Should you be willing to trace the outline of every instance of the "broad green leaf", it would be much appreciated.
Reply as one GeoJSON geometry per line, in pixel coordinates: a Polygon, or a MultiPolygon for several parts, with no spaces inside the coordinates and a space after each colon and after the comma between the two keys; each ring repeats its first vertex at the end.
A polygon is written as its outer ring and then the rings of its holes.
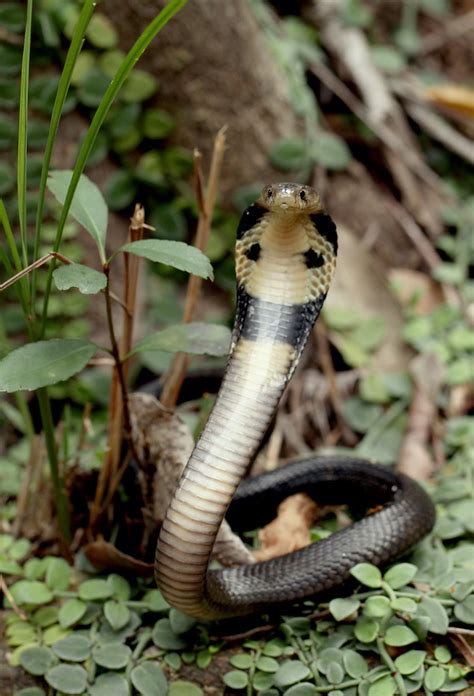
{"type": "MultiPolygon", "coordinates": [[[[463,623],[467,625],[474,625],[474,595],[471,594],[458,604],[454,608],[454,613],[457,619],[463,623]]],[[[429,630],[432,630],[431,625],[429,630]]]]}
{"type": "Polygon", "coordinates": [[[176,634],[180,634],[185,633],[191,629],[196,623],[195,619],[187,615],[176,609],[172,608],[169,614],[169,618],[172,631],[176,634]]]}
{"type": "Polygon", "coordinates": [[[59,591],[63,591],[67,589],[69,585],[71,574],[71,567],[63,558],[50,558],[48,561],[45,579],[46,583],[52,590],[59,591]]]}
{"type": "Polygon", "coordinates": [[[413,600],[409,598],[405,597],[397,597],[389,603],[391,607],[395,612],[406,614],[410,614],[414,615],[417,610],[417,603],[413,600]]]}
{"type": "Polygon", "coordinates": [[[45,628],[53,624],[57,623],[58,619],[59,611],[56,606],[46,606],[42,607],[35,612],[32,620],[35,624],[43,628],[45,628]]]}
{"type": "Polygon", "coordinates": [[[417,641],[418,639],[415,633],[409,628],[406,626],[398,625],[396,626],[390,626],[387,630],[384,637],[384,642],[390,646],[399,647],[410,644],[417,641]]]}
{"type": "Polygon", "coordinates": [[[300,169],[308,166],[311,161],[308,151],[308,142],[302,138],[294,137],[290,137],[279,140],[273,144],[269,154],[270,161],[275,167],[283,171],[288,171],[300,169]]]}
{"type": "Polygon", "coordinates": [[[149,661],[145,661],[132,669],[131,674],[131,680],[134,686],[142,696],[166,696],[168,692],[168,685],[167,680],[162,670],[158,664],[149,661]]]}
{"type": "Polygon", "coordinates": [[[149,239],[129,243],[122,246],[118,251],[132,253],[139,256],[144,257],[152,261],[162,263],[201,277],[213,279],[213,274],[212,267],[207,257],[198,249],[183,242],[167,240],[149,239]]]}
{"type": "Polygon", "coordinates": [[[186,645],[185,641],[173,631],[169,619],[164,618],[156,621],[152,634],[152,639],[157,647],[168,650],[182,650],[186,645]]]}
{"type": "Polygon", "coordinates": [[[418,570],[416,566],[409,563],[400,563],[391,567],[384,575],[384,581],[388,583],[393,589],[398,589],[412,581],[418,570]]]}
{"type": "Polygon", "coordinates": [[[378,419],[382,414],[382,408],[377,404],[367,402],[363,400],[358,396],[353,396],[345,400],[343,408],[343,415],[350,427],[357,432],[362,433],[367,432],[370,428],[378,419]]]}
{"type": "Polygon", "coordinates": [[[445,609],[436,599],[429,597],[423,597],[418,607],[417,617],[427,617],[430,619],[429,632],[444,635],[447,633],[449,622],[448,616],[445,609]]]}
{"type": "Polygon", "coordinates": [[[279,663],[273,658],[265,656],[260,656],[256,662],[256,668],[261,671],[267,673],[273,673],[278,671],[279,667],[279,663]]]}
{"type": "Polygon", "coordinates": [[[361,616],[358,620],[354,629],[354,632],[358,640],[364,643],[369,643],[376,639],[378,633],[379,625],[374,619],[365,616],[361,616]]]}
{"type": "Polygon", "coordinates": [[[413,674],[423,663],[427,653],[423,650],[410,650],[395,659],[395,664],[400,674],[405,675],[413,674]]]}
{"type": "Polygon", "coordinates": [[[52,647],[53,652],[61,659],[72,662],[82,662],[89,658],[92,645],[90,640],[84,635],[76,635],[72,634],[54,643],[52,647]]]}
{"type": "Polygon", "coordinates": [[[89,692],[90,696],[129,696],[130,692],[129,686],[126,679],[122,675],[111,672],[107,672],[102,674],[101,674],[95,679],[94,684],[90,687],[89,692]]]}
{"type": "Polygon", "coordinates": [[[112,670],[121,669],[127,666],[131,659],[132,653],[131,649],[128,646],[121,643],[108,643],[95,647],[92,654],[94,661],[100,666],[112,670]]]}
{"type": "Polygon", "coordinates": [[[424,682],[424,686],[432,692],[438,691],[444,683],[446,679],[446,674],[445,670],[441,667],[435,666],[430,666],[427,671],[425,675],[424,682]]]}
{"type": "Polygon", "coordinates": [[[155,77],[151,74],[143,70],[135,69],[128,77],[124,83],[120,95],[120,99],[125,102],[131,102],[135,103],[144,101],[150,98],[156,91],[158,87],[158,83],[155,77]]]}
{"type": "Polygon", "coordinates": [[[53,273],[53,278],[57,288],[60,290],[67,290],[71,288],[77,288],[82,294],[95,294],[105,288],[107,282],[105,274],[82,264],[75,263],[59,266],[53,273]]]}
{"type": "Polygon", "coordinates": [[[373,684],[369,687],[368,696],[391,696],[397,692],[397,686],[395,681],[392,676],[387,675],[378,680],[373,684]]]}
{"type": "Polygon", "coordinates": [[[10,587],[10,590],[13,597],[17,604],[22,605],[26,605],[30,604],[34,605],[45,604],[49,602],[54,598],[49,588],[44,583],[37,581],[23,580],[19,580],[10,587]]]}
{"type": "Polygon", "coordinates": [[[238,669],[249,669],[252,665],[254,661],[252,655],[244,653],[233,655],[230,659],[230,664],[234,667],[238,669]]]}
{"type": "Polygon", "coordinates": [[[343,653],[343,661],[346,671],[352,678],[356,678],[358,679],[366,674],[369,669],[368,665],[364,657],[354,650],[346,649],[343,653]]]}
{"type": "Polygon", "coordinates": [[[130,611],[124,603],[113,601],[107,601],[104,606],[104,614],[112,629],[119,630],[125,626],[128,622],[130,617],[130,611]]]}
{"type": "Polygon", "coordinates": [[[115,599],[127,601],[130,598],[131,594],[131,588],[129,582],[124,578],[117,574],[113,573],[108,576],[107,581],[113,591],[113,595],[115,599]]]}
{"type": "Polygon", "coordinates": [[[87,606],[84,602],[76,598],[72,598],[64,603],[59,610],[58,619],[62,628],[67,628],[79,622],[86,612],[87,606]]]}
{"type": "Polygon", "coordinates": [[[350,598],[334,598],[329,604],[329,609],[333,617],[338,621],[343,621],[356,612],[360,605],[360,601],[350,598]]]}
{"type": "Polygon", "coordinates": [[[87,673],[85,669],[78,665],[71,665],[61,664],[52,668],[46,673],[45,678],[48,684],[64,694],[82,694],[85,690],[87,686],[87,673]]]}
{"type": "Polygon", "coordinates": [[[332,133],[322,133],[313,140],[311,147],[311,153],[315,161],[327,168],[335,170],[345,169],[351,160],[351,153],[344,140],[332,133]]]}
{"type": "Polygon", "coordinates": [[[3,557],[0,557],[0,574],[11,575],[22,575],[22,567],[15,561],[11,559],[3,557]]]}
{"type": "Polygon", "coordinates": [[[237,670],[233,670],[228,672],[223,675],[223,680],[226,686],[232,689],[239,690],[246,688],[248,684],[248,673],[237,670]]]}
{"type": "Polygon", "coordinates": [[[7,356],[0,361],[0,391],[13,392],[20,390],[32,390],[64,381],[82,370],[97,350],[97,346],[89,341],[76,339],[53,339],[27,344],[10,352],[7,356]]]}
{"type": "Polygon", "coordinates": [[[175,120],[173,116],[167,112],[159,109],[153,108],[145,111],[142,127],[145,136],[150,139],[160,139],[165,138],[175,129],[175,120]]]}
{"type": "MultiPolygon", "coordinates": [[[[105,247],[108,219],[108,210],[104,199],[98,187],[85,175],[81,175],[70,209],[70,214],[89,232],[96,242],[102,263],[105,261],[105,247]]],[[[60,203],[64,204],[69,185],[72,177],[72,171],[68,170],[52,171],[48,179],[48,188],[60,203]]]]}
{"type": "Polygon", "coordinates": [[[298,660],[289,660],[282,663],[275,675],[275,685],[279,687],[284,687],[289,686],[305,679],[310,675],[310,670],[304,663],[298,660]]]}
{"type": "Polygon", "coordinates": [[[115,47],[118,42],[118,34],[112,21],[102,14],[96,13],[91,19],[86,32],[86,36],[88,40],[94,47],[102,49],[109,49],[115,47]]]}
{"type": "Polygon", "coordinates": [[[78,592],[79,598],[85,601],[94,601],[106,599],[112,596],[113,592],[113,588],[108,584],[107,580],[99,578],[93,578],[82,582],[79,586],[78,592]]]}
{"type": "Polygon", "coordinates": [[[406,68],[406,60],[404,55],[393,47],[381,44],[383,45],[375,45],[371,46],[372,58],[377,68],[390,75],[398,74],[406,68]]]}
{"type": "Polygon", "coordinates": [[[359,563],[352,568],[350,572],[352,576],[356,578],[362,584],[372,588],[379,588],[382,584],[382,576],[380,570],[374,565],[367,563],[359,563]]]}
{"type": "Polygon", "coordinates": [[[168,692],[168,696],[203,696],[203,690],[198,686],[188,681],[178,680],[170,684],[168,692]]]}
{"type": "Polygon", "coordinates": [[[200,322],[172,326],[152,334],[135,345],[130,355],[140,352],[151,351],[184,352],[195,354],[206,354],[220,356],[227,354],[230,342],[230,332],[227,327],[220,325],[212,325],[200,322]]]}
{"type": "Polygon", "coordinates": [[[20,658],[20,665],[28,672],[36,676],[43,676],[57,661],[52,651],[48,648],[43,646],[44,647],[36,647],[28,648],[21,653],[20,658]]]}
{"type": "Polygon", "coordinates": [[[387,597],[383,596],[371,596],[365,601],[363,615],[375,618],[382,618],[390,614],[391,614],[390,601],[387,597]]]}

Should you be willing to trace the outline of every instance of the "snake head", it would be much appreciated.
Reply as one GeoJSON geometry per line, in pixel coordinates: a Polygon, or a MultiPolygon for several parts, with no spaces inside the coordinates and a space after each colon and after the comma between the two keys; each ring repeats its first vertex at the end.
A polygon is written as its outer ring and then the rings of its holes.
{"type": "Polygon", "coordinates": [[[272,212],[285,211],[300,211],[306,214],[316,213],[322,209],[320,198],[316,190],[309,186],[293,183],[277,183],[264,187],[257,202],[272,212]]]}

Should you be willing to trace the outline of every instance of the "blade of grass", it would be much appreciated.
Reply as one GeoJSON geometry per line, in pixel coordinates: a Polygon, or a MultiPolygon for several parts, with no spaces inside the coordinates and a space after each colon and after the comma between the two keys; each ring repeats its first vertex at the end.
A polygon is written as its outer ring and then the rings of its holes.
{"type": "MultiPolygon", "coordinates": [[[[84,42],[84,36],[96,6],[96,0],[85,0],[74,31],[61,75],[52,111],[48,136],[45,148],[39,188],[34,240],[33,261],[38,259],[41,236],[41,229],[44,207],[47,180],[53,147],[55,141],[64,104],[68,94],[72,73],[84,42]]],[[[34,312],[36,293],[36,271],[33,271],[31,281],[31,304],[34,312]]]]}
{"type": "MultiPolygon", "coordinates": [[[[73,173],[60,218],[53,249],[58,252],[64,228],[75,192],[89,155],[102,125],[122,85],[143,53],[158,33],[189,0],[171,0],[145,29],[127,55],[120,66],[115,76],[109,85],[95,114],[78,154],[73,173]]],[[[45,331],[49,298],[52,280],[52,275],[55,265],[53,260],[48,273],[43,308],[42,324],[40,334],[41,338],[45,331]]]]}
{"type": "MultiPolygon", "coordinates": [[[[5,260],[1,258],[8,273],[11,275],[10,268],[16,269],[16,272],[20,272],[22,269],[21,259],[18,251],[13,233],[5,206],[3,200],[0,199],[0,221],[4,230],[12,261],[12,265],[7,257],[7,264],[5,264],[5,260]]],[[[23,310],[25,318],[28,316],[28,287],[26,278],[22,278],[18,286],[18,294],[23,310]]]]}
{"type": "Polygon", "coordinates": [[[28,266],[27,235],[26,212],[26,187],[27,165],[27,137],[28,115],[28,96],[32,17],[33,4],[33,0],[28,0],[27,3],[23,53],[22,60],[20,94],[18,135],[17,166],[17,190],[21,245],[24,266],[28,266]]]}

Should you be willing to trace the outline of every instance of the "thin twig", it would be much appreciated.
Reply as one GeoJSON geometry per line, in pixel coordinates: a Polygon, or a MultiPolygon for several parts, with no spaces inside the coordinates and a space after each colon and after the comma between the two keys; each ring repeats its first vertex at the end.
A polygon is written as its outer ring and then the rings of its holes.
{"type": "MultiPolygon", "coordinates": [[[[215,204],[225,149],[226,140],[225,136],[226,125],[217,134],[214,143],[207,189],[205,197],[202,191],[201,154],[195,150],[195,180],[197,192],[197,198],[200,210],[195,243],[196,247],[204,253],[207,248],[211,226],[212,216],[215,204]]],[[[182,385],[184,380],[189,362],[189,356],[184,353],[176,353],[168,371],[161,398],[161,403],[167,408],[174,408],[182,385]]],[[[192,319],[197,304],[202,283],[202,279],[197,276],[191,275],[188,282],[183,318],[183,323],[189,323],[192,319]]]]}
{"type": "Polygon", "coordinates": [[[73,262],[58,252],[49,252],[49,253],[38,259],[36,261],[24,268],[6,281],[0,285],[0,291],[2,291],[13,285],[17,281],[24,277],[34,270],[44,265],[54,258],[65,264],[72,264],[73,262]]]}
{"type": "Polygon", "coordinates": [[[0,589],[8,600],[14,612],[24,621],[28,621],[28,616],[24,613],[22,609],[19,608],[14,599],[5,581],[4,577],[0,573],[0,589]]]}

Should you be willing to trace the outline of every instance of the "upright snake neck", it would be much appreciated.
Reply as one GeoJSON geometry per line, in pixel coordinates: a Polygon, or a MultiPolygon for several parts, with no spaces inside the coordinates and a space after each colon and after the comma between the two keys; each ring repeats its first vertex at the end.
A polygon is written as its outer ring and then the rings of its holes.
{"type": "Polygon", "coordinates": [[[209,559],[218,530],[235,491],[244,475],[271,420],[287,382],[293,372],[326,296],[335,268],[337,241],[335,227],[331,219],[322,211],[317,193],[309,187],[292,184],[278,184],[265,188],[257,202],[245,211],[238,227],[236,249],[237,309],[229,359],[222,385],[207,423],[184,471],[168,510],[161,530],[156,557],[156,580],[166,599],[185,613],[200,618],[216,618],[240,613],[235,607],[228,607],[233,598],[213,593],[212,572],[208,570],[209,559]]]}

